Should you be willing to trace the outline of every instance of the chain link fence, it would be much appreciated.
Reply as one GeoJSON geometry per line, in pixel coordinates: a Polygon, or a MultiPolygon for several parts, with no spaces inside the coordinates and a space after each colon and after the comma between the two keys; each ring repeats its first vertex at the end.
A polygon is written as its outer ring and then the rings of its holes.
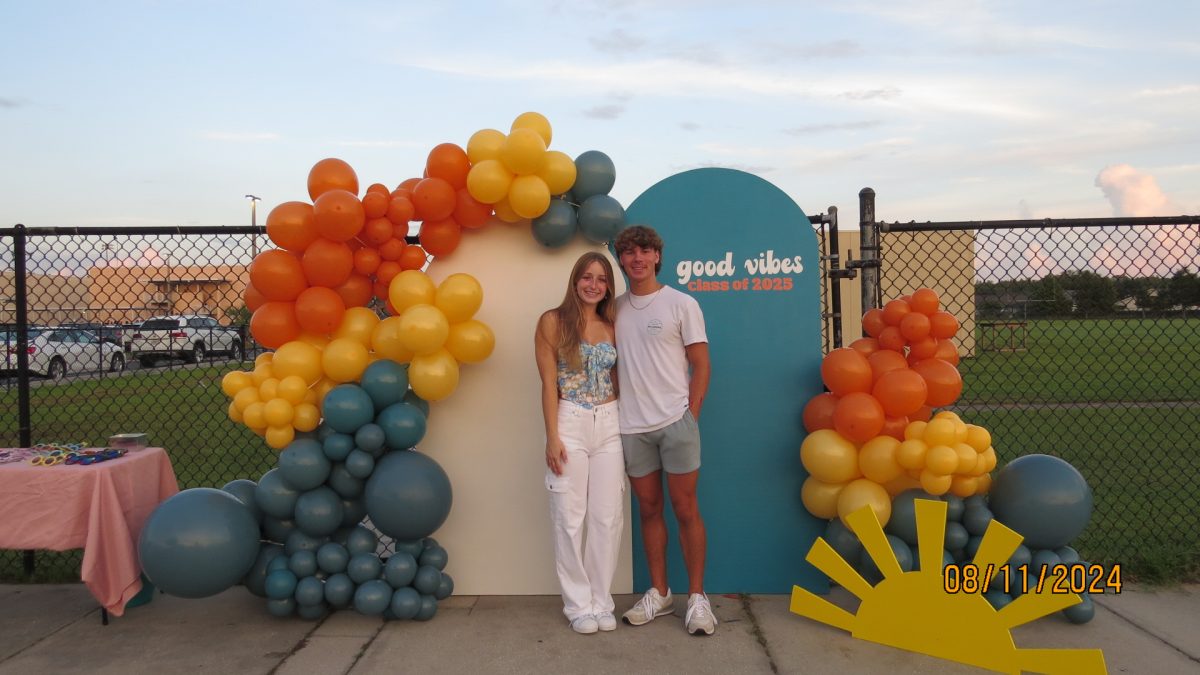
{"type": "Polygon", "coordinates": [[[880,288],[884,303],[926,285],[938,291],[945,309],[955,314],[962,325],[957,338],[965,390],[953,409],[967,421],[989,428],[1002,464],[1024,454],[1045,453],[1066,459],[1086,477],[1094,493],[1093,518],[1075,546],[1091,561],[1120,566],[1132,576],[1148,580],[1194,579],[1200,572],[1200,282],[1200,218],[1194,222],[1161,225],[1113,224],[1085,227],[941,227],[948,224],[881,224],[882,266],[880,288]]]}

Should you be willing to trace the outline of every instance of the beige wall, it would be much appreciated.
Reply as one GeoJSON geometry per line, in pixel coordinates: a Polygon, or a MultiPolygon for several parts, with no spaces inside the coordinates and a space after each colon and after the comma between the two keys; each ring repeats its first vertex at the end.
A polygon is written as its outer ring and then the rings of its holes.
{"type": "Polygon", "coordinates": [[[223,323],[229,323],[228,311],[243,306],[242,297],[248,275],[246,265],[206,265],[202,266],[170,266],[94,267],[89,270],[88,281],[91,291],[91,313],[94,321],[106,323],[126,323],[144,320],[152,316],[172,314],[210,314],[223,323]]]}
{"type": "MultiPolygon", "coordinates": [[[[29,325],[55,325],[66,323],[87,321],[91,301],[89,288],[86,278],[71,276],[32,274],[26,277],[27,317],[29,325]]],[[[0,324],[16,324],[16,302],[15,273],[12,269],[0,271],[0,324]]]]}

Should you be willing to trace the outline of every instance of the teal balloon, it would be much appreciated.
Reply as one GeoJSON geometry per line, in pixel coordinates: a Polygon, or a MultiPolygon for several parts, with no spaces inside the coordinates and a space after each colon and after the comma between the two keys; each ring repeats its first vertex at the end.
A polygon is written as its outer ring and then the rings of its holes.
{"type": "Polygon", "coordinates": [[[355,436],[334,432],[328,435],[322,442],[323,451],[326,457],[333,462],[338,462],[342,461],[354,450],[356,445],[355,436]]]}
{"type": "Polygon", "coordinates": [[[350,579],[356,583],[361,584],[367,581],[380,578],[383,568],[378,556],[372,553],[358,553],[351,556],[346,567],[346,572],[350,579]]]}
{"type": "Polygon", "coordinates": [[[262,535],[266,540],[282,544],[286,542],[290,534],[296,529],[294,521],[289,517],[285,519],[276,518],[265,514],[262,523],[262,535]]]}
{"type": "MultiPolygon", "coordinates": [[[[950,565],[956,564],[957,561],[953,553],[949,550],[943,549],[941,568],[943,570],[950,565]]],[[[919,552],[914,552],[913,561],[913,570],[918,572],[921,568],[919,552]]]]}
{"type": "Polygon", "coordinates": [[[987,499],[985,495],[976,494],[964,499],[964,509],[983,508],[987,508],[987,499]]]}
{"type": "Polygon", "coordinates": [[[312,535],[298,528],[289,535],[285,544],[285,552],[290,555],[303,551],[315,552],[324,543],[325,538],[312,535]]]}
{"type": "Polygon", "coordinates": [[[354,594],[353,604],[356,611],[367,616],[380,616],[389,607],[394,590],[383,580],[376,579],[360,584],[354,594]]]}
{"type": "Polygon", "coordinates": [[[255,502],[264,514],[282,520],[288,520],[292,519],[296,501],[299,495],[299,490],[287,481],[279,468],[268,470],[260,479],[255,489],[255,502]]]}
{"type": "Polygon", "coordinates": [[[247,479],[237,479],[224,485],[221,489],[235,496],[245,505],[250,509],[256,520],[261,523],[263,517],[263,513],[255,501],[255,494],[257,485],[254,481],[247,479]]]}
{"type": "Polygon", "coordinates": [[[353,581],[345,573],[335,573],[328,577],[324,583],[325,601],[335,608],[344,609],[351,605],[356,587],[353,581]]]}
{"type": "Polygon", "coordinates": [[[333,542],[327,542],[320,547],[316,553],[316,559],[319,568],[326,573],[333,574],[344,572],[350,557],[349,553],[343,545],[333,542]]]}
{"type": "Polygon", "coordinates": [[[960,549],[967,546],[969,535],[965,527],[960,523],[951,521],[946,524],[944,542],[944,548],[951,550],[960,549]]]}
{"type": "Polygon", "coordinates": [[[1011,603],[1013,599],[1010,595],[1000,590],[993,589],[984,593],[985,598],[994,609],[999,610],[1011,603]]]}
{"type": "Polygon", "coordinates": [[[917,546],[917,529],[914,503],[916,499],[923,499],[940,502],[940,498],[919,489],[911,489],[900,493],[893,498],[892,505],[892,513],[885,527],[885,532],[896,536],[909,546],[917,546]]]}
{"type": "Polygon", "coordinates": [[[1030,569],[1039,574],[1044,574],[1045,578],[1049,579],[1052,573],[1053,567],[1063,563],[1062,559],[1052,550],[1043,549],[1033,551],[1030,569]],[[1043,568],[1046,571],[1042,572],[1043,568]]]}
{"type": "Polygon", "coordinates": [[[974,536],[982,536],[986,531],[994,517],[993,513],[988,508],[972,508],[968,507],[964,512],[962,520],[963,526],[967,529],[968,533],[974,536]]]}
{"type": "Polygon", "coordinates": [[[389,406],[379,413],[376,422],[382,429],[384,433],[386,447],[392,450],[404,450],[416,446],[425,435],[427,423],[425,415],[415,406],[404,403],[397,403],[389,406]]]}
{"type": "Polygon", "coordinates": [[[1032,554],[1029,548],[1020,543],[1007,562],[1008,566],[1014,569],[1023,565],[1030,565],[1032,562],[1032,554]]]}
{"type": "Polygon", "coordinates": [[[315,552],[311,550],[303,550],[290,555],[289,564],[289,570],[299,579],[310,577],[316,573],[318,569],[317,560],[315,552]]]}
{"type": "Polygon", "coordinates": [[[343,518],[342,498],[332,489],[322,485],[301,494],[297,501],[295,509],[295,522],[300,530],[314,537],[326,537],[341,527],[343,518]]]}
{"type": "Polygon", "coordinates": [[[578,203],[583,203],[590,197],[597,195],[608,195],[615,183],[615,166],[612,160],[602,152],[594,150],[589,150],[581,154],[575,159],[576,171],[576,180],[571,189],[572,194],[578,203]]]}
{"type": "Polygon", "coordinates": [[[990,507],[999,521],[1022,535],[1026,544],[1032,549],[1055,549],[1067,545],[1085,529],[1089,521],[1093,505],[1092,491],[1081,473],[1065,460],[1045,454],[1019,456],[995,474],[988,498],[990,507]]]}
{"type": "Polygon", "coordinates": [[[322,444],[314,440],[299,440],[288,444],[281,452],[278,459],[278,468],[287,482],[300,491],[310,490],[321,485],[327,480],[331,467],[331,463],[324,453],[322,444]]]}
{"type": "Polygon", "coordinates": [[[973,561],[982,543],[983,537],[971,535],[968,539],[966,545],[963,550],[964,552],[964,561],[973,561]]]}
{"type": "Polygon", "coordinates": [[[271,564],[275,560],[283,556],[283,547],[277,544],[266,542],[262,542],[259,547],[259,551],[254,563],[241,581],[250,593],[259,597],[266,597],[265,586],[265,579],[271,564]]]}
{"type": "Polygon", "coordinates": [[[624,207],[614,198],[606,194],[593,196],[585,200],[579,208],[578,217],[579,229],[587,239],[595,243],[606,243],[612,241],[620,230],[624,228],[626,221],[624,207]]]}
{"type": "Polygon", "coordinates": [[[964,499],[955,495],[947,493],[940,498],[947,503],[947,522],[956,522],[961,521],[965,511],[965,504],[964,499]]]}
{"type": "Polygon", "coordinates": [[[381,359],[372,363],[364,370],[359,384],[370,397],[373,402],[375,411],[380,411],[390,405],[402,401],[409,386],[407,366],[389,359],[381,359]]]}
{"type": "Polygon", "coordinates": [[[1069,546],[1064,546],[1059,548],[1055,551],[1062,563],[1070,565],[1069,564],[1077,563],[1082,559],[1075,549],[1069,546]]]}
{"type": "Polygon", "coordinates": [[[378,456],[385,448],[386,436],[382,427],[374,423],[368,423],[359,428],[354,437],[357,449],[367,454],[372,457],[378,456]]]}
{"type": "Polygon", "coordinates": [[[410,389],[404,396],[404,402],[414,406],[420,410],[427,420],[430,416],[430,406],[428,402],[418,396],[410,389]]]}
{"type": "Polygon", "coordinates": [[[835,550],[844,561],[857,561],[861,554],[863,547],[856,534],[842,523],[839,517],[830,520],[824,532],[823,537],[828,544],[835,550]]]}
{"type": "Polygon", "coordinates": [[[449,478],[437,462],[423,453],[414,450],[388,453],[376,465],[376,469],[368,480],[364,491],[369,518],[379,531],[397,540],[411,540],[431,535],[446,519],[450,511],[452,500],[452,491],[449,478]]]}
{"type": "Polygon", "coordinates": [[[398,552],[388,558],[383,570],[384,579],[394,588],[398,589],[412,584],[417,574],[418,564],[412,555],[405,552],[398,552]]]}
{"type": "Polygon", "coordinates": [[[374,554],[376,550],[378,542],[376,535],[370,530],[362,526],[357,526],[348,532],[345,545],[349,553],[353,556],[364,553],[369,553],[374,554]]]}
{"type": "Polygon", "coordinates": [[[266,576],[264,586],[267,597],[272,600],[293,599],[295,590],[298,580],[295,574],[289,570],[277,570],[270,573],[266,576]]]}
{"type": "MultiPolygon", "coordinates": [[[[911,547],[896,535],[886,535],[887,540],[903,572],[912,571],[914,558],[911,547]]],[[[883,580],[883,575],[870,555],[869,551],[864,548],[860,556],[858,570],[869,583],[876,584],[883,580]]]]}
{"type": "Polygon", "coordinates": [[[342,500],[343,511],[342,528],[349,528],[361,523],[366,516],[366,509],[365,500],[361,498],[348,499],[344,498],[342,500]]]}
{"type": "Polygon", "coordinates": [[[412,583],[414,588],[423,595],[431,595],[436,591],[441,578],[441,572],[436,567],[429,565],[420,565],[412,583]]]}
{"type": "Polygon", "coordinates": [[[328,391],[323,401],[322,410],[325,420],[335,431],[352,435],[359,427],[372,421],[375,411],[372,399],[363,388],[355,384],[341,384],[328,391]]]}
{"type": "Polygon", "coordinates": [[[200,598],[217,594],[237,584],[251,569],[259,554],[260,533],[258,523],[248,508],[235,495],[213,488],[192,488],[178,493],[160,504],[146,520],[138,539],[138,554],[144,572],[151,582],[163,592],[185,598],[200,598]]]}
{"type": "Polygon", "coordinates": [[[435,545],[425,549],[419,557],[419,564],[423,566],[428,565],[432,566],[440,571],[444,569],[448,562],[448,553],[442,546],[435,545]]]}
{"type": "Polygon", "coordinates": [[[332,467],[327,482],[328,486],[344,499],[352,499],[362,496],[366,482],[350,474],[343,463],[335,463],[332,467]]]}
{"type": "Polygon", "coordinates": [[[407,553],[414,558],[414,560],[418,559],[424,551],[426,547],[423,540],[418,539],[410,541],[398,541],[394,542],[394,550],[398,553],[402,552],[407,553]]]}
{"type": "Polygon", "coordinates": [[[417,615],[421,608],[421,596],[415,589],[406,586],[395,589],[390,602],[390,609],[392,613],[397,619],[406,620],[414,619],[417,615]]]}
{"type": "Polygon", "coordinates": [[[427,621],[432,619],[436,615],[437,609],[437,600],[432,594],[422,594],[420,608],[414,619],[418,621],[427,621]]]}
{"type": "Polygon", "coordinates": [[[300,607],[319,605],[324,602],[324,585],[322,581],[314,576],[307,576],[299,579],[293,596],[300,607]]]}
{"type": "Polygon", "coordinates": [[[324,617],[329,612],[329,606],[323,601],[310,605],[297,604],[297,615],[302,619],[311,621],[315,621],[324,617]]]}
{"type": "Polygon", "coordinates": [[[449,575],[443,572],[437,589],[434,594],[435,598],[439,601],[451,596],[453,594],[454,586],[453,578],[449,575]]]}
{"type": "Polygon", "coordinates": [[[578,217],[573,206],[566,202],[558,200],[552,200],[546,212],[531,221],[531,232],[535,240],[540,244],[548,248],[557,248],[563,246],[573,238],[579,226],[578,217]]]}
{"type": "Polygon", "coordinates": [[[272,599],[267,600],[267,609],[270,614],[279,618],[285,618],[291,616],[295,613],[297,606],[294,599],[290,596],[286,598],[272,599]]]}
{"type": "Polygon", "coordinates": [[[370,454],[360,449],[354,449],[346,459],[345,464],[345,468],[348,473],[353,476],[362,479],[368,478],[374,469],[375,461],[374,457],[370,454]]]}
{"type": "Polygon", "coordinates": [[[283,552],[282,554],[275,557],[267,564],[266,571],[266,575],[277,570],[289,570],[290,556],[283,552]]]}

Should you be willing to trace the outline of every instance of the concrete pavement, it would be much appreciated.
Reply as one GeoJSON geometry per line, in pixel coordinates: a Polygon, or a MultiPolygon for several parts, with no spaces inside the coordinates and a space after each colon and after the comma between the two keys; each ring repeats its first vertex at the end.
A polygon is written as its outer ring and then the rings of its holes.
{"type": "MultiPolygon", "coordinates": [[[[153,601],[101,626],[99,608],[82,585],[0,585],[0,674],[59,673],[125,674],[194,671],[277,675],[406,672],[557,673],[563,671],[630,674],[635,673],[968,673],[985,671],[858,640],[841,631],[789,613],[787,596],[712,596],[713,607],[720,624],[714,637],[689,637],[682,628],[682,603],[677,603],[677,617],[663,617],[644,627],[619,626],[616,632],[582,636],[569,631],[556,596],[459,596],[440,602],[437,616],[430,622],[386,622],[342,610],[318,622],[270,617],[262,601],[239,587],[208,599],[186,600],[157,593],[153,601]]],[[[1013,633],[1018,648],[1103,648],[1109,673],[1200,673],[1200,584],[1163,590],[1128,586],[1124,594],[1098,598],[1095,620],[1079,627],[1055,615],[1018,628],[1013,633]]],[[[852,609],[854,599],[837,589],[830,597],[835,603],[852,609]]],[[[632,605],[636,596],[619,596],[618,612],[632,605]]]]}

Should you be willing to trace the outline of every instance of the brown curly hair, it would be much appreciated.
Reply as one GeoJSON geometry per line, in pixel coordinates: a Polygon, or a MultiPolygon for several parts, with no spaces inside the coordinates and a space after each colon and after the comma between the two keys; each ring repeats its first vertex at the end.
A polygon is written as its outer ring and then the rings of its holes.
{"type": "Polygon", "coordinates": [[[648,248],[656,251],[661,255],[655,267],[656,276],[661,270],[662,264],[663,241],[659,234],[651,227],[642,225],[634,225],[623,229],[615,240],[614,247],[618,257],[625,251],[634,248],[648,248]]]}

